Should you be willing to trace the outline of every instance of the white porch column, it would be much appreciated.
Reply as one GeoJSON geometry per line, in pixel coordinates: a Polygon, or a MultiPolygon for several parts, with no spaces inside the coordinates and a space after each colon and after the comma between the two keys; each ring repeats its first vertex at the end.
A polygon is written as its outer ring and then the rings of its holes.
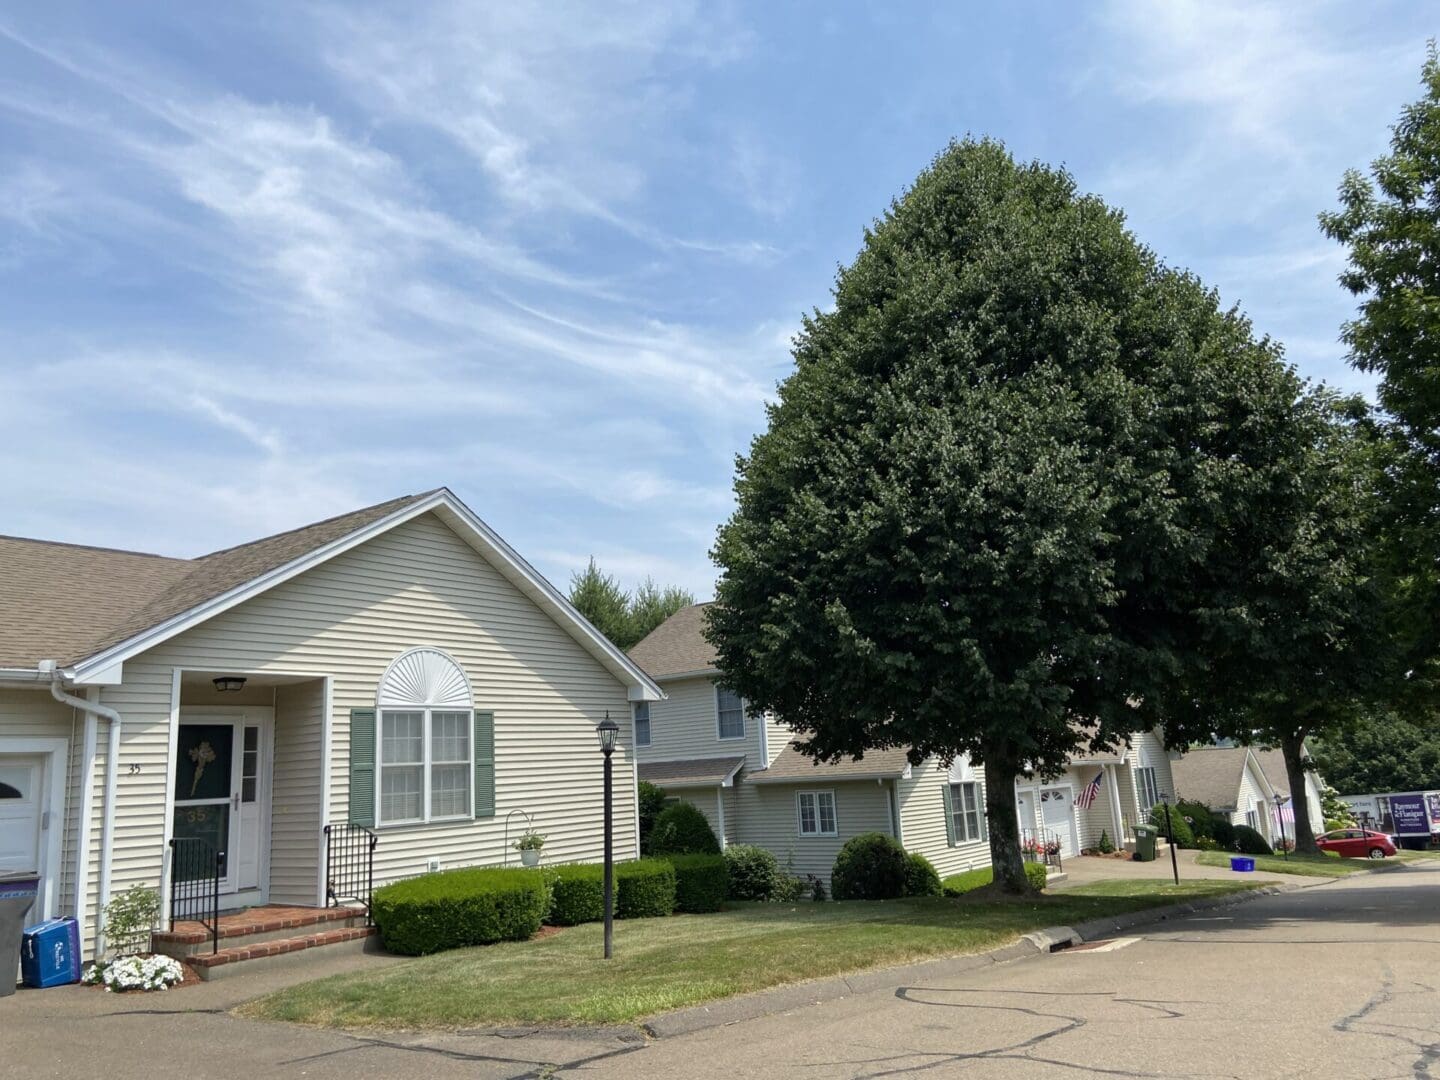
{"type": "Polygon", "coordinates": [[[1121,849],[1125,841],[1123,813],[1121,807],[1119,791],[1118,770],[1116,766],[1112,764],[1102,766],[1107,774],[1108,798],[1112,819],[1112,841],[1117,849],[1121,849]]]}

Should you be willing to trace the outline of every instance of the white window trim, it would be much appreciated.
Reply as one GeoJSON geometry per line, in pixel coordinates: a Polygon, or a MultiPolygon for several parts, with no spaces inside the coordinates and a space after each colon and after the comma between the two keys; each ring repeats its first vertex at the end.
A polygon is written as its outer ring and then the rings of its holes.
{"type": "Polygon", "coordinates": [[[728,736],[721,734],[721,718],[720,699],[721,689],[717,684],[714,688],[716,741],[729,742],[743,741],[746,737],[746,722],[747,718],[744,698],[736,695],[740,702],[740,734],[728,736]]]}
{"type": "Polygon", "coordinates": [[[952,818],[951,827],[955,835],[955,846],[981,842],[983,833],[982,824],[985,810],[981,781],[976,780],[950,782],[952,818]],[[961,826],[965,821],[964,794],[962,789],[968,786],[974,788],[976,821],[977,832],[972,836],[967,824],[962,830],[961,826]]]}
{"type": "Polygon", "coordinates": [[[1141,813],[1148,813],[1154,806],[1159,804],[1159,798],[1158,771],[1154,765],[1140,765],[1136,767],[1135,783],[1137,799],[1141,813]],[[1155,798],[1147,805],[1145,800],[1147,795],[1146,786],[1143,781],[1148,772],[1155,798]]]}
{"type": "Polygon", "coordinates": [[[796,815],[797,835],[803,838],[815,838],[838,837],[838,802],[833,789],[809,789],[796,792],[796,815]],[[813,796],[815,800],[815,830],[807,832],[804,828],[801,810],[801,800],[805,795],[813,796]],[[835,828],[826,832],[821,827],[822,819],[819,800],[821,796],[827,796],[830,800],[835,828]]]}
{"type": "Polygon", "coordinates": [[[638,748],[649,747],[653,739],[653,717],[650,710],[650,703],[646,701],[632,702],[632,726],[634,733],[635,746],[638,748]],[[643,742],[640,737],[640,728],[638,716],[642,708],[645,712],[645,725],[646,737],[643,742]]]}
{"type": "MultiPolygon", "coordinates": [[[[376,729],[375,780],[375,820],[377,829],[474,820],[474,710],[470,708],[389,705],[378,710],[376,729]],[[389,820],[383,819],[383,771],[387,766],[383,760],[385,713],[422,713],[422,761],[421,817],[389,820]],[[467,758],[463,763],[466,767],[466,811],[458,815],[434,816],[431,811],[431,773],[433,762],[431,714],[436,713],[465,713],[469,717],[466,733],[467,758]]],[[[389,768],[415,768],[415,763],[390,763],[389,768]]],[[[460,761],[438,763],[444,765],[459,765],[460,761]]]]}

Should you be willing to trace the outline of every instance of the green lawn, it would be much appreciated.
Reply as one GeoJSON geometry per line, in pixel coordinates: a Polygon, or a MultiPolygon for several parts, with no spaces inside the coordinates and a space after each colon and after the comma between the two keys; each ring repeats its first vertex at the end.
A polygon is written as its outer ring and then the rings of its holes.
{"type": "Polygon", "coordinates": [[[614,960],[601,960],[601,926],[581,925],[529,941],[453,951],[299,985],[242,1006],[244,1015],[343,1028],[442,1028],[529,1023],[571,1024],[628,1022],[671,1009],[783,984],[926,958],[975,952],[1003,945],[1032,930],[1199,897],[1220,895],[1252,887],[1246,882],[1193,881],[1177,886],[1155,881],[1101,882],[1024,902],[966,898],[784,905],[748,903],[718,914],[616,922],[614,960]]]}
{"type": "MultiPolygon", "coordinates": [[[[1254,856],[1256,870],[1284,874],[1324,877],[1341,877],[1351,874],[1375,869],[1380,863],[1364,859],[1345,859],[1332,855],[1306,856],[1292,853],[1287,859],[1280,855],[1254,856]]],[[[1225,852],[1210,851],[1197,853],[1196,864],[1228,868],[1232,856],[1225,852]]]]}

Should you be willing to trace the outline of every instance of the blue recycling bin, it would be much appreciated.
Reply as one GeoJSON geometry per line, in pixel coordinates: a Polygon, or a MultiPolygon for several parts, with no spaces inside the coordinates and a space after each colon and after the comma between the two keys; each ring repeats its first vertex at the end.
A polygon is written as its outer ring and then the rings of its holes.
{"type": "Polygon", "coordinates": [[[1230,861],[1232,871],[1246,873],[1255,871],[1255,858],[1238,856],[1231,856],[1230,861]]]}
{"type": "Polygon", "coordinates": [[[0,871],[0,998],[14,994],[16,987],[13,975],[19,965],[23,930],[26,917],[36,900],[40,882],[39,875],[32,871],[0,871]]]}
{"type": "Polygon", "coordinates": [[[46,988],[79,982],[81,971],[79,930],[77,921],[72,916],[47,920],[24,930],[21,953],[21,972],[24,985],[31,988],[46,988]]]}

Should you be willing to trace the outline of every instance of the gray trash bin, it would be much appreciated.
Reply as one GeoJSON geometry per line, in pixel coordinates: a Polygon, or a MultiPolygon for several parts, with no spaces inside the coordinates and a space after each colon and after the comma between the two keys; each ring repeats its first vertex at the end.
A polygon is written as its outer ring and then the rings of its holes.
{"type": "Polygon", "coordinates": [[[37,871],[0,872],[0,997],[14,994],[17,983],[16,976],[19,969],[22,938],[27,916],[38,895],[40,879],[37,871]]]}

